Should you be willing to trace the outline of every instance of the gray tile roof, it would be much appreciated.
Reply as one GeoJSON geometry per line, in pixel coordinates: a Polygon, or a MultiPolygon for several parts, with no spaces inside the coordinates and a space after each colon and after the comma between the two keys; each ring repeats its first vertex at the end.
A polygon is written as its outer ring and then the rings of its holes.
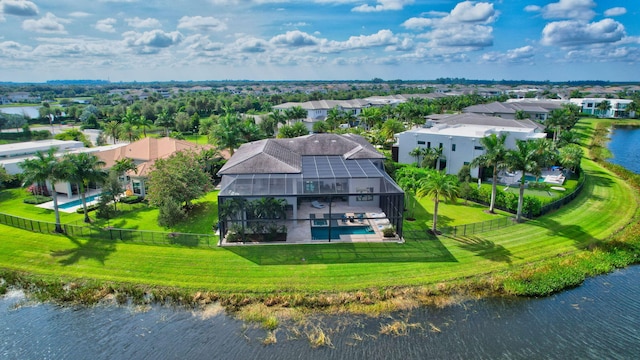
{"type": "Polygon", "coordinates": [[[336,134],[314,134],[290,139],[269,139],[243,144],[234,154],[218,173],[220,175],[235,174],[302,173],[302,156],[342,156],[345,160],[358,159],[384,159],[384,155],[379,152],[361,136],[353,134],[340,135],[336,134]]]}

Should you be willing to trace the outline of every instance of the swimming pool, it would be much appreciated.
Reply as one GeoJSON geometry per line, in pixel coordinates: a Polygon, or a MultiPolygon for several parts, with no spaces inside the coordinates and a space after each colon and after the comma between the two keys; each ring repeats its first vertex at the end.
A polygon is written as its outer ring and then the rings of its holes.
{"type": "MultiPolygon", "coordinates": [[[[360,235],[375,234],[375,231],[369,226],[341,226],[337,227],[331,227],[331,240],[340,239],[340,235],[360,235]]],[[[312,227],[311,230],[313,240],[329,240],[329,227],[312,227]]]]}
{"type": "MultiPolygon", "coordinates": [[[[61,209],[68,209],[76,206],[80,206],[82,204],[82,200],[81,199],[77,199],[72,201],[57,205],[61,209]]],[[[86,202],[89,203],[99,198],[101,194],[95,194],[97,195],[86,196],[86,202]]]]}
{"type": "Polygon", "coordinates": [[[314,219],[313,222],[313,226],[328,226],[328,224],[327,220],[323,219],[314,219]]]}
{"type": "MultiPolygon", "coordinates": [[[[525,180],[531,182],[536,182],[536,177],[531,175],[525,175],[525,180]]],[[[544,182],[544,177],[541,177],[537,179],[537,182],[541,182],[540,183],[544,182]]]]}

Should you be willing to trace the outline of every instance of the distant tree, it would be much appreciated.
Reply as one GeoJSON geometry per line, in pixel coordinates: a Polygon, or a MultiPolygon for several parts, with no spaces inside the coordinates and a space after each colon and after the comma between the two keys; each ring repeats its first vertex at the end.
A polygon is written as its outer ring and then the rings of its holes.
{"type": "Polygon", "coordinates": [[[147,137],[146,129],[151,129],[152,125],[153,127],[153,122],[143,115],[141,115],[138,120],[137,122],[137,126],[143,130],[143,137],[147,137]]]}
{"type": "Polygon", "coordinates": [[[523,120],[529,118],[529,116],[525,111],[521,110],[516,110],[515,117],[516,120],[523,120]]]}
{"type": "Polygon", "coordinates": [[[402,132],[406,130],[404,125],[398,120],[391,119],[384,122],[381,127],[381,132],[385,139],[387,144],[389,144],[393,142],[395,138],[395,134],[402,132]]]}
{"type": "Polygon", "coordinates": [[[78,129],[73,128],[64,131],[64,132],[54,135],[54,139],[61,140],[70,140],[79,141],[83,143],[85,147],[91,147],[92,145],[91,141],[87,138],[85,134],[78,129]]]}
{"type": "Polygon", "coordinates": [[[508,151],[505,158],[508,169],[512,171],[520,171],[521,173],[516,219],[519,223],[522,219],[522,211],[523,207],[525,183],[526,181],[525,174],[528,173],[538,176],[540,173],[541,168],[537,152],[537,148],[533,141],[516,140],[516,148],[508,151]]]}
{"type": "Polygon", "coordinates": [[[631,113],[633,113],[633,118],[637,117],[638,105],[636,101],[633,101],[626,106],[626,110],[627,116],[631,117],[631,113]]]}
{"type": "Polygon", "coordinates": [[[285,125],[281,127],[278,134],[278,138],[293,138],[309,134],[309,132],[304,123],[299,122],[292,125],[285,125]]]}
{"type": "Polygon", "coordinates": [[[209,142],[214,144],[219,150],[227,149],[232,156],[236,148],[237,148],[242,144],[246,142],[240,125],[241,121],[237,113],[227,113],[219,119],[217,123],[213,125],[209,134],[209,142]]]}
{"type": "Polygon", "coordinates": [[[314,133],[325,133],[330,131],[330,129],[326,122],[327,121],[317,121],[313,123],[312,129],[314,133]]]}
{"type": "Polygon", "coordinates": [[[157,118],[154,124],[165,129],[165,136],[169,137],[169,129],[173,127],[175,123],[173,118],[172,115],[170,115],[168,111],[164,110],[157,116],[157,118]]]}
{"type": "Polygon", "coordinates": [[[184,112],[178,112],[175,117],[175,126],[177,131],[184,133],[190,131],[192,128],[192,122],[191,118],[188,113],[184,112]]]}
{"type": "Polygon", "coordinates": [[[295,121],[307,118],[307,111],[303,108],[300,106],[295,106],[293,107],[285,110],[285,115],[287,118],[288,122],[293,121],[295,121]]]}
{"type": "Polygon", "coordinates": [[[117,140],[119,139],[122,132],[122,127],[120,123],[114,120],[104,123],[103,124],[103,128],[106,133],[110,136],[113,142],[113,144],[116,144],[117,140]]]}

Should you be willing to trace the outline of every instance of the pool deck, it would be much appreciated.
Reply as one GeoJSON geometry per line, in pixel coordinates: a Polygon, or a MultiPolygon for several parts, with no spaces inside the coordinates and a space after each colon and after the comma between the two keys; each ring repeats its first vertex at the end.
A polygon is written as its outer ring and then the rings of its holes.
{"type": "MultiPolygon", "coordinates": [[[[397,237],[393,238],[384,238],[382,231],[383,228],[389,225],[389,221],[379,207],[356,207],[350,206],[345,202],[333,202],[330,210],[328,207],[322,209],[318,209],[311,206],[311,203],[304,202],[300,204],[297,212],[298,220],[281,220],[278,224],[287,226],[287,238],[286,242],[276,242],[272,243],[262,242],[254,244],[265,245],[307,244],[345,243],[366,242],[403,242],[403,240],[397,237]],[[343,222],[341,218],[333,218],[338,222],[338,227],[345,226],[370,226],[374,230],[374,234],[362,234],[340,235],[340,239],[322,240],[312,240],[311,225],[313,220],[311,214],[314,214],[316,220],[325,219],[325,214],[329,214],[330,211],[332,215],[337,214],[356,214],[365,213],[365,218],[361,220],[355,217],[353,222],[348,220],[343,222]]],[[[220,245],[227,246],[240,246],[249,245],[253,243],[228,243],[223,239],[220,245]]],[[[287,214],[287,218],[291,219],[293,214],[290,210],[287,214]]]]}
{"type": "MultiPolygon", "coordinates": [[[[74,195],[70,197],[58,194],[58,206],[63,205],[67,203],[75,201],[80,200],[80,195],[74,195]]],[[[78,205],[67,208],[60,208],[59,206],[59,211],[67,213],[74,213],[77,209],[82,207],[82,203],[78,205]]],[[[44,209],[53,210],[53,201],[48,202],[37,205],[37,207],[44,208],[44,209]]],[[[96,189],[92,189],[87,192],[85,196],[88,197],[95,195],[100,195],[101,191],[96,189]]],[[[92,201],[87,201],[87,206],[98,202],[98,200],[96,199],[92,201]]]]}

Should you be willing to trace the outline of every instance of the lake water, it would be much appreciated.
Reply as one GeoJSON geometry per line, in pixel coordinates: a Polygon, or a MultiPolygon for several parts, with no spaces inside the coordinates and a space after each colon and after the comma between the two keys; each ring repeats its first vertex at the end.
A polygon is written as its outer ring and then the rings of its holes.
{"type": "Polygon", "coordinates": [[[471,301],[445,308],[426,308],[376,319],[355,316],[315,318],[312,323],[318,324],[331,339],[332,347],[312,348],[304,334],[314,326],[300,327],[299,332],[280,328],[276,333],[277,344],[263,345],[266,332],[235,320],[218,311],[185,311],[158,306],[143,310],[129,307],[101,306],[90,308],[59,307],[49,304],[21,304],[25,299],[16,291],[0,299],[0,359],[81,359],[137,359],[141,358],[168,359],[198,358],[207,359],[514,359],[634,359],[640,354],[640,301],[640,267],[636,266],[588,280],[580,287],[542,299],[491,299],[471,301]],[[403,320],[410,325],[407,336],[396,336],[380,334],[381,327],[396,320],[403,320]]]}
{"type": "Polygon", "coordinates": [[[25,106],[23,107],[8,107],[0,108],[0,112],[3,112],[7,114],[14,114],[21,115],[25,114],[31,118],[39,118],[39,110],[40,106],[25,106]]]}
{"type": "Polygon", "coordinates": [[[608,161],[610,162],[624,166],[624,167],[637,173],[640,173],[640,128],[615,128],[611,135],[611,140],[608,145],[608,146],[614,157],[608,161]]]}

